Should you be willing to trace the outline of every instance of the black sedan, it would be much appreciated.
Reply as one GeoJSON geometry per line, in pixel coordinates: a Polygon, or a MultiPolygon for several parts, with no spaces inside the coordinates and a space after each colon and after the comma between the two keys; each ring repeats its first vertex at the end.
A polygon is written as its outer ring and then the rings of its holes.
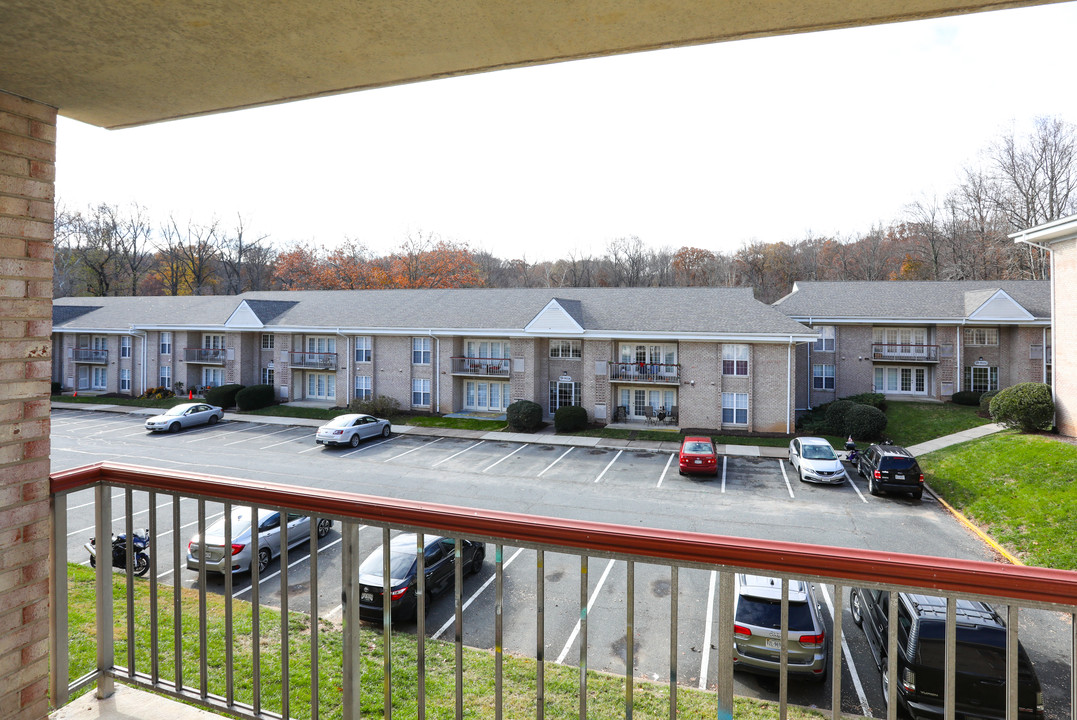
{"type": "MultiPolygon", "coordinates": [[[[417,610],[416,586],[417,576],[417,536],[413,533],[403,533],[390,540],[389,557],[392,617],[394,621],[415,619],[417,610]]],[[[434,535],[424,535],[424,553],[426,606],[428,610],[431,597],[453,587],[455,575],[455,539],[434,535]]],[[[359,569],[360,597],[360,615],[365,618],[379,620],[383,618],[383,547],[379,546],[364,560],[359,569]]],[[[464,572],[475,573],[481,570],[485,556],[485,543],[461,540],[464,572]]]]}

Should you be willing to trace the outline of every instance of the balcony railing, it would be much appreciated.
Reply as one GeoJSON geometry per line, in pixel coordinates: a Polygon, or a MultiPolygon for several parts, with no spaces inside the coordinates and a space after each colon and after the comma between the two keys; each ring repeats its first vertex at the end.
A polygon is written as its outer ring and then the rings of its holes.
{"type": "Polygon", "coordinates": [[[913,344],[894,344],[872,343],[872,360],[886,362],[920,362],[935,363],[939,362],[939,345],[913,344]]]}
{"type": "Polygon", "coordinates": [[[674,364],[632,363],[610,362],[609,367],[610,380],[623,382],[661,384],[680,384],[680,364],[674,364]]]}
{"type": "Polygon", "coordinates": [[[505,358],[465,357],[455,356],[451,358],[452,364],[452,374],[457,375],[465,375],[495,377],[509,377],[511,369],[511,359],[505,358]]]}
{"type": "Polygon", "coordinates": [[[108,360],[108,350],[101,349],[77,348],[73,350],[73,361],[81,363],[107,364],[108,360]]]}
{"type": "MultiPolygon", "coordinates": [[[[96,682],[100,697],[110,694],[115,679],[247,718],[290,717],[290,687],[309,681],[312,718],[319,717],[318,701],[339,708],[344,720],[360,719],[359,690],[365,652],[374,656],[384,675],[381,716],[391,717],[391,681],[400,655],[359,638],[360,584],[360,529],[373,528],[384,548],[393,528],[494,542],[491,576],[478,592],[493,584],[491,599],[469,612],[468,628],[488,623],[484,632],[494,659],[495,717],[500,718],[504,694],[534,693],[535,708],[544,708],[546,627],[578,623],[578,668],[588,668],[588,624],[597,637],[636,636],[636,609],[650,594],[637,593],[636,566],[665,576],[669,592],[669,717],[677,718],[678,603],[699,601],[696,592],[679,588],[680,574],[710,571],[712,594],[705,612],[716,620],[712,647],[708,638],[697,639],[717,675],[713,718],[731,718],[734,690],[732,661],[734,637],[734,573],[745,572],[782,578],[782,637],[787,632],[786,579],[795,578],[826,584],[833,591],[834,617],[843,618],[844,591],[853,586],[928,593],[949,598],[945,635],[947,717],[954,718],[956,599],[985,599],[1005,605],[1009,649],[1004,675],[1008,693],[1006,718],[1017,720],[1017,641],[1022,609],[1048,610],[1069,644],[1077,648],[1077,573],[1039,568],[581,521],[384,498],[108,463],[98,464],[52,474],[51,699],[60,708],[75,691],[96,682]],[[261,623],[260,598],[279,597],[281,615],[307,596],[315,608],[324,571],[317,551],[310,554],[308,570],[295,570],[289,562],[287,523],[282,524],[279,578],[252,568],[250,605],[233,599],[233,575],[223,576],[224,633],[207,633],[207,581],[203,565],[197,575],[197,590],[159,595],[170,559],[178,576],[185,547],[179,531],[184,522],[205,537],[206,523],[217,510],[230,519],[234,508],[255,506],[311,516],[309,542],[316,548],[317,517],[341,522],[340,584],[343,667],[319,668],[318,633],[303,634],[288,623],[261,623]],[[96,564],[96,667],[72,682],[69,669],[68,583],[69,513],[86,512],[86,498],[70,494],[91,489],[95,537],[123,531],[131,538],[134,516],[144,517],[151,536],[150,568],[145,580],[135,580],[127,566],[123,638],[116,637],[112,568],[107,561],[96,564]],[[512,598],[533,597],[535,683],[529,691],[518,690],[502,670],[506,635],[513,623],[502,623],[512,598]],[[623,615],[589,614],[588,559],[625,563],[623,615]],[[544,562],[558,554],[578,557],[579,601],[546,602],[544,562]],[[288,645],[309,642],[310,676],[294,675],[288,645]],[[233,677],[233,661],[238,653],[251,654],[254,677],[233,677]],[[279,669],[260,657],[260,647],[271,639],[281,644],[279,669]],[[503,593],[508,576],[516,583],[533,580],[535,593],[503,593]],[[531,551],[510,570],[504,551],[507,545],[531,551]],[[221,663],[227,672],[223,681],[207,682],[208,663],[221,663]],[[181,598],[197,610],[197,627],[181,620],[181,598]],[[238,631],[233,605],[250,607],[251,621],[238,631]],[[123,515],[113,524],[114,488],[119,490],[123,515]],[[252,702],[237,700],[237,686],[242,683],[252,702]],[[136,645],[151,659],[138,665],[136,645]],[[136,624],[136,614],[149,615],[149,623],[136,624]],[[116,657],[118,643],[126,648],[126,657],[116,657]],[[340,676],[328,687],[318,679],[340,676]]],[[[439,672],[455,675],[458,718],[463,700],[463,584],[461,563],[456,563],[453,597],[456,659],[439,672]]],[[[840,622],[833,623],[827,669],[832,687],[830,716],[842,718],[843,656],[850,652],[840,622]]],[[[419,717],[424,717],[426,664],[425,587],[418,579],[414,666],[404,672],[417,678],[419,717]]],[[[898,687],[897,603],[890,603],[888,687],[898,687]]],[[[631,709],[637,673],[633,641],[624,646],[623,702],[631,709]]],[[[388,650],[402,631],[394,631],[388,581],[383,588],[381,645],[388,650]]],[[[1053,671],[1055,697],[1077,697],[1077,676],[1063,668],[1053,671]]],[[[781,718],[788,712],[786,650],[780,664],[778,705],[781,718]]],[[[579,671],[579,717],[589,717],[588,671],[579,671]]],[[[424,578],[422,540],[416,548],[417,578],[424,578]]],[[[238,528],[224,524],[223,547],[229,547],[238,528]]],[[[897,707],[892,702],[886,717],[895,720],[897,707]]],[[[250,544],[259,546],[257,531],[250,544]]]]}
{"type": "Polygon", "coordinates": [[[306,369],[329,370],[337,370],[338,353],[293,351],[289,353],[289,362],[292,368],[306,369]]]}
{"type": "Polygon", "coordinates": [[[184,348],[184,361],[191,363],[210,364],[223,365],[227,358],[227,350],[224,348],[184,348]]]}

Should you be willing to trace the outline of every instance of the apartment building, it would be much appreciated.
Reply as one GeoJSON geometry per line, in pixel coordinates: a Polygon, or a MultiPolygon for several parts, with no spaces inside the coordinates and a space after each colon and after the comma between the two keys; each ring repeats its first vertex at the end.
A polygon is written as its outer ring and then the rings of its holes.
{"type": "Polygon", "coordinates": [[[791,293],[773,304],[775,308],[818,332],[816,341],[798,347],[797,409],[804,409],[853,394],[876,391],[891,397],[946,400],[959,390],[993,391],[1021,382],[1052,382],[1050,285],[1045,281],[887,281],[883,282],[796,282],[791,293]]]}
{"type": "Polygon", "coordinates": [[[274,385],[279,400],[345,407],[353,398],[394,397],[405,410],[443,414],[460,411],[501,413],[516,399],[537,401],[550,417],[562,405],[582,405],[593,422],[673,422],[682,427],[779,432],[792,430],[797,347],[815,339],[817,333],[753,297],[748,288],[559,288],[257,292],[234,296],[75,298],[55,299],[53,379],[67,392],[140,394],[146,387],[182,385],[184,393],[229,383],[274,385]]]}

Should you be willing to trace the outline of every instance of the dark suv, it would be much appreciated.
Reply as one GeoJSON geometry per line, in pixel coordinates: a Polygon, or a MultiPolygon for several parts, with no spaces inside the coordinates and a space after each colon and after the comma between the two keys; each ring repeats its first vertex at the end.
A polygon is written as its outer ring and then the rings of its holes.
{"type": "MultiPolygon", "coordinates": [[[[939,720],[943,717],[946,601],[943,597],[898,593],[897,669],[899,709],[915,720],[939,720]]],[[[1006,627],[1001,617],[986,603],[969,600],[956,600],[956,717],[960,720],[1002,720],[1006,714],[1005,660],[1006,656],[1006,627]]],[[[854,622],[863,629],[874,660],[882,676],[883,692],[888,701],[887,652],[888,604],[891,593],[878,590],[853,588],[849,599],[854,622]]],[[[1018,715],[1021,720],[1042,720],[1044,716],[1042,689],[1031,663],[1019,642],[1018,647],[1018,715]]]]}
{"type": "Polygon", "coordinates": [[[924,477],[914,456],[906,449],[898,446],[873,444],[861,454],[857,464],[857,474],[867,478],[869,492],[873,495],[879,495],[881,490],[910,493],[914,499],[922,498],[924,477]]]}

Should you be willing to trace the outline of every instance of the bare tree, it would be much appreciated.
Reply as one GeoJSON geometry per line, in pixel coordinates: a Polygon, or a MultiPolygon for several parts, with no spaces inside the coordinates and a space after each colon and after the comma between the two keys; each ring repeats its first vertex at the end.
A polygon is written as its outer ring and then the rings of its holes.
{"type": "Polygon", "coordinates": [[[138,295],[139,284],[154,262],[150,244],[151,232],[150,222],[143,207],[135,204],[131,206],[130,214],[117,219],[116,226],[119,255],[119,262],[123,268],[127,285],[126,294],[132,296],[138,295]]]}
{"type": "Polygon", "coordinates": [[[229,233],[221,232],[217,238],[217,258],[224,273],[224,290],[226,294],[239,294],[250,288],[250,260],[254,257],[263,257],[262,244],[269,236],[263,235],[252,238],[247,236],[243,217],[238,213],[236,224],[229,233]]]}
{"type": "Polygon", "coordinates": [[[87,215],[78,214],[71,220],[74,230],[71,248],[76,260],[80,264],[87,276],[87,289],[90,294],[96,296],[107,296],[114,293],[114,286],[120,276],[120,242],[115,208],[104,203],[87,210],[87,215]]]}
{"type": "Polygon", "coordinates": [[[54,231],[53,278],[53,298],[66,297],[78,292],[78,284],[81,273],[81,264],[74,250],[77,238],[79,216],[68,211],[59,201],[55,212],[54,231]]]}
{"type": "Polygon", "coordinates": [[[218,231],[218,223],[215,219],[208,225],[198,225],[189,220],[182,232],[173,217],[169,218],[175,234],[181,241],[178,248],[184,271],[184,278],[191,295],[209,294],[216,279],[214,275],[214,265],[218,255],[217,243],[218,231]]]}

